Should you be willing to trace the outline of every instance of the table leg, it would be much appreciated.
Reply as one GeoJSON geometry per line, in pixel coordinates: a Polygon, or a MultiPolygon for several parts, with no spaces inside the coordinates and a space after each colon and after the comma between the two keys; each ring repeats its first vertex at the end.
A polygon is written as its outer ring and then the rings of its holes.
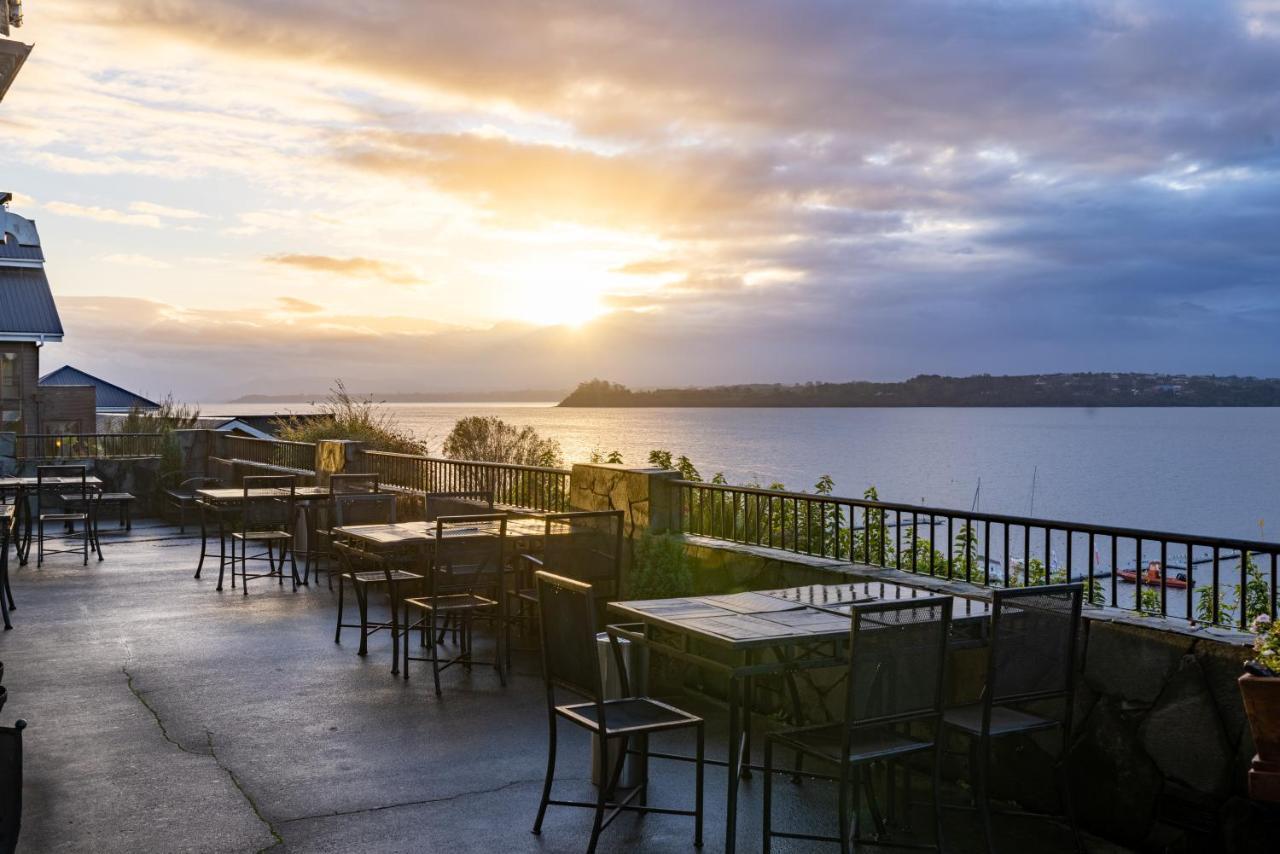
{"type": "Polygon", "coordinates": [[[739,678],[730,675],[728,695],[729,703],[729,747],[727,769],[727,798],[726,809],[725,850],[726,854],[732,854],[736,847],[736,824],[738,793],[740,782],[740,763],[742,752],[742,727],[740,701],[741,684],[739,678]]]}

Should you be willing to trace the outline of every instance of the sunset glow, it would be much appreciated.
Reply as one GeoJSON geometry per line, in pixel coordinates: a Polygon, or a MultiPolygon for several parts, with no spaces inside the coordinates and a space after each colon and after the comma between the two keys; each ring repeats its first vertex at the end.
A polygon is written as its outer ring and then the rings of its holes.
{"type": "Polygon", "coordinates": [[[329,373],[313,353],[341,353],[350,379],[419,385],[421,364],[458,364],[457,381],[488,387],[568,385],[595,373],[637,383],[781,381],[999,369],[1012,345],[1028,369],[1141,369],[1188,337],[1235,344],[1188,368],[1263,374],[1279,369],[1270,321],[1276,296],[1256,271],[1272,237],[1244,224],[1276,215],[1275,94],[1280,48],[1271,4],[1222,4],[1183,15],[1163,4],[1100,4],[1077,16],[1048,3],[1014,4],[993,17],[979,8],[924,2],[868,4],[855,16],[833,4],[701,3],[682,8],[675,22],[658,3],[438,4],[137,0],[96,3],[42,0],[22,36],[38,45],[0,115],[17,211],[38,221],[69,335],[48,357],[133,378],[146,390],[196,397],[232,393],[225,368],[252,380],[266,357],[308,384],[329,373]],[[186,360],[183,376],[154,368],[197,345],[209,359],[186,360]],[[575,363],[549,329],[575,326],[575,363]],[[138,346],[104,348],[126,333],[138,346]],[[1222,67],[1212,78],[1187,69],[1222,67]]]}

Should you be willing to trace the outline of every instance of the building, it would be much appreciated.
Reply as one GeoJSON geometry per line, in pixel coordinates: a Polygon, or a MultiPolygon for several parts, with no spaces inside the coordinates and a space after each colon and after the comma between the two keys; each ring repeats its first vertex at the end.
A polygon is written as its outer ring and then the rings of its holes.
{"type": "MultiPolygon", "coordinates": [[[[10,86],[20,70],[31,50],[31,46],[9,39],[0,39],[0,101],[2,101],[10,86]]],[[[0,0],[0,35],[9,36],[11,27],[19,27],[22,23],[21,0],[0,0]]]]}
{"type": "Polygon", "coordinates": [[[62,341],[63,328],[44,268],[44,257],[35,223],[6,209],[11,194],[0,192],[0,430],[27,433],[50,433],[94,432],[95,426],[95,397],[93,389],[79,386],[41,388],[39,381],[39,355],[44,343],[62,341]]]}
{"type": "Polygon", "coordinates": [[[101,415],[118,414],[127,414],[136,410],[144,412],[160,410],[161,405],[147,398],[69,365],[64,366],[40,377],[39,386],[43,389],[78,387],[90,387],[94,392],[96,413],[101,415]]]}

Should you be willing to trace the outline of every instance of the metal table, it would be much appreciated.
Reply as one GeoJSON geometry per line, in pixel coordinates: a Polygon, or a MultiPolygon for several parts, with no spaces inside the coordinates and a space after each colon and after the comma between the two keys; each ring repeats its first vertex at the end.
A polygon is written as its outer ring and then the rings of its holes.
{"type": "Polygon", "coordinates": [[[92,486],[102,486],[103,482],[98,476],[90,475],[82,479],[78,477],[52,477],[41,479],[33,476],[19,476],[0,477],[0,494],[12,492],[15,496],[14,507],[14,517],[11,523],[17,532],[15,547],[21,565],[27,565],[33,531],[33,516],[28,503],[33,490],[41,487],[47,490],[63,489],[69,486],[78,486],[82,483],[92,486]]]}
{"type": "MultiPolygon", "coordinates": [[[[194,578],[200,579],[207,550],[208,529],[207,508],[223,511],[232,510],[242,504],[246,497],[246,492],[243,488],[225,487],[196,489],[195,494],[201,513],[201,550],[194,578]]],[[[331,495],[329,487],[313,486],[299,486],[292,490],[293,498],[305,506],[316,501],[329,499],[331,495]]],[[[216,513],[220,543],[220,569],[217,590],[221,591],[226,561],[225,546],[225,530],[223,512],[216,513]]],[[[290,496],[291,490],[278,487],[249,489],[247,495],[249,499],[274,497],[285,498],[290,496]]],[[[308,584],[309,575],[303,582],[308,584]]],[[[308,514],[308,527],[310,518],[308,514]]]]}
{"type": "MultiPolygon", "coordinates": [[[[849,610],[854,603],[948,595],[888,582],[860,581],[835,585],[818,585],[716,596],[613,602],[608,609],[635,625],[610,625],[610,633],[672,658],[726,675],[728,683],[729,741],[725,852],[734,852],[736,845],[736,823],[739,780],[750,773],[752,681],[758,676],[790,675],[803,670],[847,666],[847,645],[850,629],[849,610]]],[[[983,601],[953,595],[953,625],[989,620],[990,605],[983,601]]]]}

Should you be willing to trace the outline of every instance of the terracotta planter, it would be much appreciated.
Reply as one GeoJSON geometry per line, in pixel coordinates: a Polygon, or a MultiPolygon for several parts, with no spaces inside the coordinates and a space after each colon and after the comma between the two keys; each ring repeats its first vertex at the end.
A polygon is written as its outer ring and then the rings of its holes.
{"type": "Polygon", "coordinates": [[[1238,680],[1257,753],[1252,761],[1249,777],[1249,792],[1252,799],[1280,803],[1280,677],[1260,677],[1245,673],[1238,680]]]}

